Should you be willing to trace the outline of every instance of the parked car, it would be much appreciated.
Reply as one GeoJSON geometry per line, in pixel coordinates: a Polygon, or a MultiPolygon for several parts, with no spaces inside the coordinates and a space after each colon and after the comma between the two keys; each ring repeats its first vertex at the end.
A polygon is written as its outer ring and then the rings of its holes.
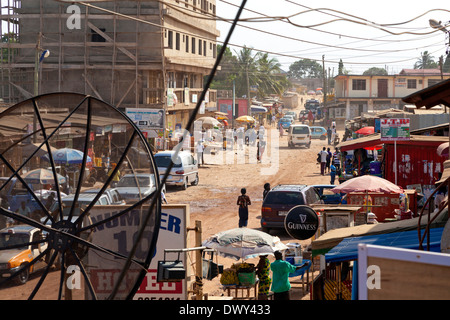
{"type": "MultiPolygon", "coordinates": [[[[150,174],[139,173],[135,174],[126,174],[122,177],[118,183],[116,188],[120,195],[122,199],[126,201],[126,203],[134,203],[156,191],[156,185],[155,174],[150,174]]],[[[165,190],[163,187],[163,193],[165,190]]]]}
{"type": "MultiPolygon", "coordinates": [[[[80,208],[84,210],[86,208],[90,205],[96,196],[96,194],[92,193],[80,193],[78,197],[77,204],[73,212],[71,221],[73,222],[77,220],[80,214],[80,208]]],[[[65,217],[69,215],[75,196],[75,194],[70,194],[61,199],[63,212],[63,216],[65,217]]],[[[94,205],[110,205],[111,203],[108,196],[106,194],[102,194],[94,205]]],[[[60,216],[58,213],[59,207],[58,202],[54,202],[52,206],[50,207],[50,211],[56,220],[58,220],[60,216]]],[[[44,224],[51,224],[51,220],[46,216],[41,218],[41,222],[44,224]]],[[[87,225],[90,223],[87,221],[83,221],[83,224],[87,225]]]]}
{"type": "Polygon", "coordinates": [[[334,185],[313,185],[313,186],[317,191],[321,197],[325,205],[326,204],[340,204],[341,202],[341,194],[339,193],[335,193],[330,190],[336,186],[334,185]]]}
{"type": "Polygon", "coordinates": [[[297,145],[303,145],[307,147],[308,148],[310,148],[311,142],[311,131],[309,126],[308,125],[300,124],[294,124],[296,125],[291,125],[288,130],[288,147],[293,148],[297,145]]]}
{"type": "Polygon", "coordinates": [[[288,114],[287,114],[283,117],[288,118],[292,119],[291,120],[292,125],[295,121],[295,119],[294,115],[288,114]]]}
{"type": "Polygon", "coordinates": [[[317,191],[313,186],[303,185],[278,185],[269,191],[264,200],[262,206],[261,219],[260,223],[264,231],[268,232],[271,228],[284,229],[284,220],[289,210],[298,205],[309,205],[317,203],[323,203],[320,196],[317,191]]]}
{"type": "Polygon", "coordinates": [[[316,126],[312,126],[310,127],[311,131],[311,138],[314,139],[326,140],[327,138],[327,131],[324,127],[316,126]]]}
{"type": "MultiPolygon", "coordinates": [[[[41,254],[45,250],[47,249],[48,244],[44,242],[37,244],[29,244],[32,242],[36,242],[45,239],[45,235],[42,230],[28,225],[20,225],[0,230],[0,248],[3,248],[11,246],[17,246],[23,244],[23,246],[2,250],[0,257],[0,277],[7,277],[17,272],[21,266],[28,264],[41,254]]],[[[47,256],[41,258],[28,268],[26,268],[17,276],[13,278],[17,284],[24,284],[29,280],[29,275],[47,266],[46,260],[47,256]]]]}
{"type": "Polygon", "coordinates": [[[279,120],[279,124],[280,126],[280,123],[283,128],[284,129],[288,129],[291,125],[292,123],[292,119],[285,117],[284,117],[279,120]]]}
{"type": "MultiPolygon", "coordinates": [[[[187,151],[182,151],[178,153],[178,158],[174,160],[174,164],[166,181],[166,185],[181,186],[183,190],[187,189],[189,183],[193,186],[198,185],[199,181],[198,169],[198,165],[191,152],[187,151]]],[[[154,156],[157,167],[160,175],[160,179],[162,179],[174,156],[175,151],[165,151],[154,154],[154,156]]]]}
{"type": "MultiPolygon", "coordinates": [[[[0,177],[0,186],[2,186],[1,195],[6,197],[8,201],[9,205],[11,211],[15,212],[21,206],[21,202],[25,202],[26,206],[30,208],[31,211],[42,209],[35,200],[30,193],[17,178],[13,178],[5,185],[4,185],[9,178],[10,177],[0,177]]],[[[34,189],[32,184],[28,184],[31,190],[35,190],[34,189]]]]}
{"type": "MultiPolygon", "coordinates": [[[[104,190],[104,194],[109,198],[109,204],[114,205],[123,205],[126,203],[125,202],[122,198],[119,192],[116,188],[108,188],[104,190]]],[[[95,189],[91,189],[83,191],[84,194],[89,193],[97,194],[100,190],[99,188],[95,189]]]]}
{"type": "Polygon", "coordinates": [[[296,118],[296,113],[293,111],[288,111],[284,114],[286,115],[290,115],[293,116],[294,121],[296,118]]]}

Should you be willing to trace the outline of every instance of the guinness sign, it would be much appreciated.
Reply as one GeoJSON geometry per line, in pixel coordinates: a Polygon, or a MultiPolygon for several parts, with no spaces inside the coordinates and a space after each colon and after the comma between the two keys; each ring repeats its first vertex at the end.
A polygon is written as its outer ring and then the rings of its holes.
{"type": "Polygon", "coordinates": [[[304,205],[300,205],[291,209],[286,216],[284,221],[284,225],[286,230],[289,235],[296,239],[301,240],[305,240],[311,238],[315,234],[318,229],[319,225],[319,219],[317,214],[311,207],[304,205]]]}

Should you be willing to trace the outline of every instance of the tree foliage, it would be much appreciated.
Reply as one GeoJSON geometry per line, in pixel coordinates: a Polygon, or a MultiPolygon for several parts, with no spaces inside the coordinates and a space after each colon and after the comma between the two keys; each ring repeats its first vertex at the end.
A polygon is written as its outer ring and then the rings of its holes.
{"type": "Polygon", "coordinates": [[[434,61],[434,57],[432,57],[428,51],[424,51],[414,65],[414,69],[433,69],[438,68],[438,63],[434,61]]]}
{"type": "Polygon", "coordinates": [[[296,79],[309,78],[323,78],[323,69],[321,65],[317,61],[308,59],[302,59],[297,61],[290,65],[289,70],[289,76],[296,79]]]}
{"type": "MultiPolygon", "coordinates": [[[[286,76],[282,74],[281,66],[277,59],[269,57],[268,53],[255,52],[250,48],[244,47],[234,56],[228,48],[220,64],[221,70],[217,72],[216,76],[210,88],[217,89],[230,90],[235,82],[236,96],[248,96],[251,87],[256,87],[258,97],[263,97],[272,94],[281,94],[289,85],[286,76]]],[[[219,46],[218,50],[222,50],[219,46]]],[[[252,91],[251,95],[255,95],[252,91]]]]}
{"type": "Polygon", "coordinates": [[[380,76],[388,75],[388,72],[383,68],[375,67],[373,67],[363,72],[363,75],[372,76],[377,76],[382,75],[380,76]]]}

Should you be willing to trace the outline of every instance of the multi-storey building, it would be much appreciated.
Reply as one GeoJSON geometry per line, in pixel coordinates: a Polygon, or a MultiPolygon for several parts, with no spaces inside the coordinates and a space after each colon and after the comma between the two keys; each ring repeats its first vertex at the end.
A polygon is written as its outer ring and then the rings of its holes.
{"type": "MultiPolygon", "coordinates": [[[[172,130],[177,126],[184,127],[202,92],[204,77],[210,73],[216,59],[216,40],[219,35],[214,17],[216,12],[215,0],[176,0],[104,1],[83,3],[48,0],[21,1],[16,0],[2,0],[1,29],[2,39],[0,57],[0,97],[6,103],[15,103],[35,95],[53,92],[75,92],[89,94],[121,109],[134,108],[165,109],[165,128],[172,130]],[[45,49],[51,53],[48,57],[43,56],[45,49]]],[[[216,103],[216,93],[211,89],[205,107],[215,108],[216,103]]],[[[148,132],[160,136],[165,131],[161,129],[148,132]]]]}
{"type": "Polygon", "coordinates": [[[402,100],[402,98],[422,89],[426,88],[450,77],[448,73],[441,74],[439,69],[404,69],[399,74],[393,75],[376,76],[362,75],[339,75],[335,77],[335,97],[334,101],[328,101],[327,106],[330,119],[344,119],[348,120],[359,116],[365,112],[373,112],[392,108],[395,109],[402,109],[405,104],[402,100]]]}

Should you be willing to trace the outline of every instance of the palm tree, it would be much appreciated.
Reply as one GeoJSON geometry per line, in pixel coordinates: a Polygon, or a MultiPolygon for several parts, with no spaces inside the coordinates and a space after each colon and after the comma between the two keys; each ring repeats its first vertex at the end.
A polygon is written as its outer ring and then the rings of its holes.
{"type": "Polygon", "coordinates": [[[434,61],[434,57],[432,57],[428,51],[423,51],[425,52],[421,53],[421,57],[418,59],[414,65],[414,69],[434,69],[438,67],[438,63],[434,61]]]}
{"type": "Polygon", "coordinates": [[[236,89],[237,95],[246,95],[248,100],[248,111],[250,114],[250,83],[254,84],[258,84],[258,66],[257,62],[259,57],[259,52],[253,55],[252,49],[245,46],[239,53],[237,57],[238,61],[238,70],[236,80],[236,89]]]}
{"type": "Polygon", "coordinates": [[[259,95],[263,97],[267,95],[272,93],[281,94],[288,85],[288,80],[287,82],[286,76],[282,75],[281,65],[276,58],[269,58],[268,53],[264,53],[259,56],[258,62],[258,69],[259,73],[258,90],[259,95]]]}

